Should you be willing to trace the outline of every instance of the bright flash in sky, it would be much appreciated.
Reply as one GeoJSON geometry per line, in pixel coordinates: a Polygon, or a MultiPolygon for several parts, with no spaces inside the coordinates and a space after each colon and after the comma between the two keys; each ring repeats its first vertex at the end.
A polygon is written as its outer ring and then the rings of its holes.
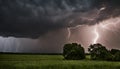
{"type": "Polygon", "coordinates": [[[107,20],[95,25],[94,27],[94,31],[93,29],[95,36],[94,35],[95,38],[93,40],[93,44],[97,43],[97,42],[100,37],[99,31],[98,28],[105,30],[109,30],[112,31],[114,29],[110,27],[118,28],[117,27],[117,25],[120,24],[120,19],[118,18],[112,18],[108,20],[107,20]]]}
{"type": "Polygon", "coordinates": [[[97,41],[99,38],[99,33],[97,29],[97,25],[98,27],[97,23],[94,29],[95,38],[94,38],[93,42],[94,44],[98,42],[97,41]]]}

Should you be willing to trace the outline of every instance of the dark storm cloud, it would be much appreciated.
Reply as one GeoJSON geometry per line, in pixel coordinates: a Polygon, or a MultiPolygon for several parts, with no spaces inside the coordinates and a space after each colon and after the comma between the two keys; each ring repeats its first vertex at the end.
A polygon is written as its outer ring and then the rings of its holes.
{"type": "Polygon", "coordinates": [[[118,17],[120,14],[120,8],[119,10],[120,6],[120,0],[96,0],[95,3],[96,6],[98,3],[98,7],[99,7],[103,6],[107,8],[102,12],[101,13],[97,19],[97,21],[100,21],[111,18],[112,17],[118,17]]]}
{"type": "Polygon", "coordinates": [[[55,30],[57,29],[69,27],[78,25],[79,24],[94,24],[98,21],[100,21],[110,17],[115,17],[119,15],[120,14],[120,10],[118,9],[120,1],[118,0],[81,0],[0,0],[0,35],[7,37],[6,36],[24,37],[28,37],[35,38],[40,36],[48,32],[49,31],[55,30]],[[107,9],[101,12],[100,12],[99,16],[96,17],[94,13],[97,13],[99,8],[103,7],[103,6],[107,7],[107,9]],[[97,10],[94,9],[97,8],[97,10]],[[117,13],[114,13],[115,12],[117,13]],[[91,18],[93,19],[90,19],[91,18]]]}

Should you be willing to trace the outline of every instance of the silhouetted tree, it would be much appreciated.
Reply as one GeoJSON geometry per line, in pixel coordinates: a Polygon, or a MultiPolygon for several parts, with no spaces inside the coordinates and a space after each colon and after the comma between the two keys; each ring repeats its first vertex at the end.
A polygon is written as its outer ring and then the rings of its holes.
{"type": "Polygon", "coordinates": [[[120,61],[120,51],[119,51],[115,53],[114,57],[114,61],[120,61]]]}
{"type": "Polygon", "coordinates": [[[110,53],[113,55],[114,55],[118,52],[120,52],[120,50],[116,49],[111,49],[110,53]]]}
{"type": "Polygon", "coordinates": [[[111,49],[110,53],[113,55],[113,60],[116,61],[120,61],[120,50],[116,49],[111,49]]]}
{"type": "Polygon", "coordinates": [[[89,46],[88,50],[90,53],[92,61],[93,60],[112,60],[112,56],[110,52],[102,45],[98,43],[99,44],[94,44],[89,46]]]}
{"type": "Polygon", "coordinates": [[[71,60],[75,60],[84,59],[85,58],[85,54],[83,46],[82,48],[81,45],[76,43],[71,43],[73,44],[65,44],[63,50],[63,55],[65,59],[71,60]]]}

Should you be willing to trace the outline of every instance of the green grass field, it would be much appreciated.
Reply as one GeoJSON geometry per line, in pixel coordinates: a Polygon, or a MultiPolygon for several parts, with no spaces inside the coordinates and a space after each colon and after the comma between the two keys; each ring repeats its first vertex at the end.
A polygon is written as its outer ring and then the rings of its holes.
{"type": "Polygon", "coordinates": [[[0,54],[0,69],[120,69],[120,62],[116,62],[104,61],[94,61],[89,59],[89,56],[86,56],[88,57],[84,60],[64,60],[63,56],[61,55],[32,55],[28,54],[30,55],[24,54],[25,55],[19,54],[0,54]]]}

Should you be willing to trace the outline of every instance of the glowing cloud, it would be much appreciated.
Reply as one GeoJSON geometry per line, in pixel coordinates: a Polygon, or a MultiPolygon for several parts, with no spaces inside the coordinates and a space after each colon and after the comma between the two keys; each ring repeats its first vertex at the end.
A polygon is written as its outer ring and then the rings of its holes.
{"type": "Polygon", "coordinates": [[[119,25],[120,21],[119,17],[116,18],[111,18],[108,20],[101,22],[99,25],[101,28],[109,30],[113,30],[109,27],[116,27],[118,23],[119,25]]]}

